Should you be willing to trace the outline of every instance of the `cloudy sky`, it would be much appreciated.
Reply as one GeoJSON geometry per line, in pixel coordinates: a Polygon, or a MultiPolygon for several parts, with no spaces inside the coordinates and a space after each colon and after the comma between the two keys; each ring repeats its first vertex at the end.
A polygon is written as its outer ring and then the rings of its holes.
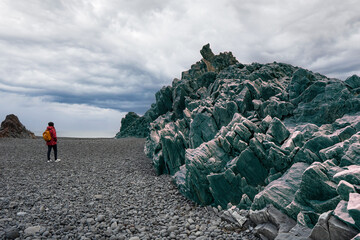
{"type": "Polygon", "coordinates": [[[180,0],[176,1],[156,0],[0,0],[0,122],[8,114],[15,113],[27,128],[38,134],[44,130],[48,121],[54,121],[60,136],[113,137],[120,127],[121,118],[130,110],[142,115],[155,100],[154,93],[164,85],[170,85],[174,78],[180,78],[182,72],[201,59],[199,51],[205,43],[209,43],[214,53],[229,51],[242,63],[261,62],[285,62],[333,77],[344,79],[354,74],[360,75],[360,3],[355,0],[295,0],[180,0]]]}

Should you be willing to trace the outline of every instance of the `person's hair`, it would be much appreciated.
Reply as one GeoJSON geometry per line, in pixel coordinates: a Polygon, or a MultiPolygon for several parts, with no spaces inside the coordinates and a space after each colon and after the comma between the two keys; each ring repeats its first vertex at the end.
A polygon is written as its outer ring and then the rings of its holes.
{"type": "Polygon", "coordinates": [[[54,123],[53,122],[49,122],[48,125],[49,126],[54,126],[54,123]]]}

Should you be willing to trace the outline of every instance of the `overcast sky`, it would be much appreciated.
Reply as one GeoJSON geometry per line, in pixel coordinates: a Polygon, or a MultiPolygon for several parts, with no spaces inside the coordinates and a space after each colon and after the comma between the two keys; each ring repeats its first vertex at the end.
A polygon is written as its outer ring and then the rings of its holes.
{"type": "Polygon", "coordinates": [[[276,61],[288,63],[333,77],[344,79],[354,74],[360,75],[360,3],[355,0],[302,0],[296,1],[286,0],[180,0],[176,1],[156,0],[61,0],[0,0],[0,122],[8,114],[15,113],[28,129],[38,134],[43,131],[49,121],[53,121],[60,136],[113,137],[119,129],[121,118],[130,110],[142,115],[155,100],[154,93],[164,85],[170,85],[174,78],[180,78],[182,72],[201,59],[199,50],[209,42],[214,53],[229,51],[242,63],[260,62],[265,63],[276,61]]]}

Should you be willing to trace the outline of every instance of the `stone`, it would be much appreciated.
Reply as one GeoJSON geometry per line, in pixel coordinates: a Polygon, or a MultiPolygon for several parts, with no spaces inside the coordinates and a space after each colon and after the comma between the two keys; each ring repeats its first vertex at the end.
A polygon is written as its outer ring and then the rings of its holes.
{"type": "Polygon", "coordinates": [[[350,193],[349,196],[349,200],[347,204],[347,210],[349,213],[349,214],[354,221],[355,222],[355,226],[360,230],[360,194],[358,193],[350,193]]]}
{"type": "Polygon", "coordinates": [[[278,233],[277,227],[270,223],[263,223],[265,224],[260,224],[256,226],[254,230],[255,236],[261,237],[263,236],[270,240],[271,240],[275,239],[278,233]]]}
{"type": "Polygon", "coordinates": [[[134,237],[130,237],[129,240],[140,240],[140,238],[136,236],[134,237]]]}
{"type": "Polygon", "coordinates": [[[347,225],[343,222],[340,220],[339,220],[333,216],[331,216],[328,222],[330,239],[350,239],[354,237],[358,234],[358,231],[355,229],[347,225]]]}
{"type": "Polygon", "coordinates": [[[20,237],[19,229],[18,229],[14,227],[6,229],[5,230],[5,239],[12,239],[12,240],[20,237]]]}
{"type": "Polygon", "coordinates": [[[345,80],[345,82],[350,88],[355,89],[360,87],[360,77],[356,75],[354,75],[350,77],[345,80]]]}
{"type": "Polygon", "coordinates": [[[195,116],[191,122],[189,136],[191,140],[190,139],[190,144],[191,148],[196,148],[202,144],[204,142],[206,142],[212,140],[215,136],[218,130],[217,125],[213,116],[208,110],[205,109],[203,110],[197,114],[195,116]]]}
{"type": "Polygon", "coordinates": [[[289,137],[290,133],[285,126],[277,117],[273,118],[269,126],[269,128],[267,132],[266,133],[272,136],[276,142],[277,143],[281,145],[284,141],[285,140],[289,137]]]}
{"type": "Polygon", "coordinates": [[[311,233],[311,229],[304,226],[299,225],[301,224],[296,224],[288,233],[279,233],[275,239],[276,240],[309,240],[309,237],[311,233]]]}
{"type": "Polygon", "coordinates": [[[223,207],[224,209],[228,203],[238,204],[240,201],[243,194],[243,190],[241,188],[241,176],[236,176],[231,169],[227,169],[225,172],[217,174],[211,174],[207,176],[209,183],[209,188],[212,195],[214,199],[214,203],[223,207]]]}
{"type": "Polygon", "coordinates": [[[264,180],[266,179],[267,175],[267,171],[262,165],[258,159],[250,148],[245,149],[240,155],[234,162],[236,162],[236,167],[237,171],[241,174],[241,176],[245,178],[250,185],[255,186],[264,184],[264,180]]]}
{"type": "Polygon", "coordinates": [[[341,200],[334,211],[333,215],[343,222],[350,226],[355,227],[356,227],[354,219],[353,219],[349,213],[348,208],[348,202],[341,200]]]}
{"type": "Polygon", "coordinates": [[[330,232],[328,222],[330,218],[332,215],[332,211],[322,213],[319,217],[318,220],[311,233],[310,238],[314,240],[331,240],[330,237],[330,232]]]}
{"type": "Polygon", "coordinates": [[[35,234],[40,232],[41,228],[41,226],[30,226],[32,227],[27,227],[24,231],[25,234],[28,235],[35,235],[35,234]]]}
{"type": "Polygon", "coordinates": [[[345,167],[343,166],[356,165],[360,165],[360,143],[353,143],[355,144],[351,144],[350,146],[343,157],[341,159],[340,166],[345,167]]]}
{"type": "Polygon", "coordinates": [[[360,166],[356,165],[352,165],[344,168],[345,170],[335,174],[333,178],[336,182],[341,182],[339,181],[344,180],[354,185],[360,185],[360,166]]]}
{"type": "Polygon", "coordinates": [[[309,165],[305,163],[295,163],[290,169],[286,171],[284,175],[278,179],[273,181],[268,185],[260,193],[256,195],[253,201],[251,208],[252,210],[256,210],[264,208],[268,204],[273,204],[276,208],[285,212],[288,205],[293,201],[295,197],[295,193],[300,187],[301,182],[302,178],[302,175],[309,165]]]}
{"type": "Polygon", "coordinates": [[[1,124],[0,129],[0,138],[29,138],[34,139],[36,138],[33,132],[27,130],[25,126],[20,122],[17,116],[13,114],[9,114],[1,124]]]}
{"type": "Polygon", "coordinates": [[[356,193],[355,187],[351,184],[344,180],[341,180],[337,186],[336,192],[340,195],[343,200],[348,201],[349,199],[349,194],[352,193],[356,193]]]}

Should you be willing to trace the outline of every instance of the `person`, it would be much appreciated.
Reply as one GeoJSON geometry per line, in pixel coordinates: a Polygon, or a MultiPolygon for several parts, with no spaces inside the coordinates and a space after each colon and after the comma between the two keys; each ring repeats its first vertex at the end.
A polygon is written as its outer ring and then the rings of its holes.
{"type": "Polygon", "coordinates": [[[50,156],[51,152],[51,149],[55,150],[54,151],[55,162],[59,162],[61,160],[57,158],[57,139],[55,127],[53,122],[49,122],[48,125],[47,129],[50,133],[51,137],[51,140],[47,142],[46,143],[48,147],[47,158],[49,163],[50,162],[51,162],[50,156]]]}

